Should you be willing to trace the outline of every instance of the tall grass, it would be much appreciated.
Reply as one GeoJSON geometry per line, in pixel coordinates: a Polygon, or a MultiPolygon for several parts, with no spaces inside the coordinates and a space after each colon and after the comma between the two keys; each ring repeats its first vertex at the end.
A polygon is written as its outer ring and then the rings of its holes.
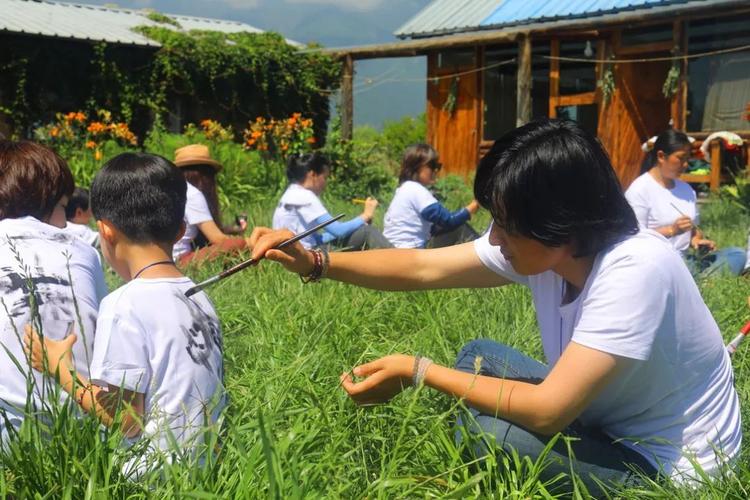
{"type": "MultiPolygon", "coordinates": [[[[389,404],[364,408],[354,406],[339,387],[338,375],[361,362],[393,352],[421,353],[450,366],[462,344],[481,336],[505,342],[541,360],[543,355],[530,294],[520,286],[489,290],[460,290],[386,294],[327,281],[306,285],[274,264],[265,263],[217,284],[208,290],[222,321],[225,342],[226,383],[230,399],[220,440],[220,450],[203,468],[192,463],[176,463],[141,482],[126,481],[119,468],[130,452],[119,449],[117,432],[101,433],[91,419],[78,420],[60,416],[46,429],[31,422],[1,457],[0,495],[18,498],[348,498],[439,497],[550,498],[565,497],[564,478],[540,479],[545,460],[533,462],[524,457],[497,455],[479,462],[454,442],[454,425],[458,402],[428,389],[408,390],[389,404]]],[[[652,483],[612,494],[622,498],[750,498],[750,464],[747,443],[734,472],[695,489],[652,483]]],[[[719,277],[699,285],[727,341],[750,316],[746,303],[749,288],[744,278],[719,277]]],[[[736,244],[743,240],[748,220],[741,216],[730,227],[722,218],[722,206],[704,209],[703,228],[736,244]]],[[[750,416],[750,346],[743,346],[733,360],[747,436],[750,416]]],[[[250,209],[257,223],[270,218],[268,201],[250,209]]],[[[189,270],[195,281],[217,272],[218,264],[189,270]]],[[[353,215],[360,209],[340,200],[330,210],[342,209],[353,215]]],[[[587,493],[579,488],[571,496],[586,498],[587,493]]]]}

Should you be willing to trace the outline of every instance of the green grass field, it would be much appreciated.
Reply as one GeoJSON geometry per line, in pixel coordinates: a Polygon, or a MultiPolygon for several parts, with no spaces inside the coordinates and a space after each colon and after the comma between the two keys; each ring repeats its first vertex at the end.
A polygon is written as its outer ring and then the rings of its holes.
{"type": "MultiPolygon", "coordinates": [[[[1,456],[0,495],[18,498],[114,498],[137,497],[172,498],[355,498],[434,497],[551,498],[559,495],[555,482],[540,482],[537,478],[543,464],[516,457],[491,457],[483,463],[470,460],[453,442],[453,425],[457,402],[428,389],[408,390],[388,405],[356,408],[338,386],[339,374],[359,363],[392,352],[420,353],[450,365],[462,344],[480,336],[505,342],[541,359],[541,347],[529,292],[516,286],[493,290],[462,290],[409,293],[382,293],[331,282],[305,285],[277,265],[266,262],[209,289],[223,324],[226,361],[226,385],[231,398],[221,438],[221,451],[204,469],[191,464],[173,465],[145,483],[130,483],[121,478],[119,465],[128,455],[118,450],[116,432],[99,439],[95,423],[60,417],[45,435],[38,426],[29,426],[7,454],[1,456]]],[[[692,490],[662,484],[618,493],[623,498],[750,498],[750,445],[746,444],[735,473],[692,490]]],[[[746,278],[721,277],[700,285],[705,299],[728,341],[750,316],[746,300],[750,289],[746,278]]],[[[750,217],[727,203],[717,202],[703,208],[702,228],[722,245],[745,246],[750,217]]],[[[750,418],[750,345],[743,346],[734,358],[737,387],[742,401],[745,431],[750,418]]],[[[268,224],[272,206],[249,207],[252,222],[268,224]]],[[[218,264],[189,271],[196,281],[215,273],[218,264]]],[[[332,212],[339,207],[354,215],[358,208],[335,202],[332,212]]],[[[489,218],[483,213],[475,225],[480,229],[489,218]]],[[[588,497],[584,491],[577,490],[573,496],[588,497]]]]}

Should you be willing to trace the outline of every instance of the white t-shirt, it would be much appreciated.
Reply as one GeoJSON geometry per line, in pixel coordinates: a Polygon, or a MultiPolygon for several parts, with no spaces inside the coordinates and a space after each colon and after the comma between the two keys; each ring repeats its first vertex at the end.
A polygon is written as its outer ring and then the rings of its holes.
{"type": "Polygon", "coordinates": [[[732,367],[719,330],[686,266],[663,237],[652,231],[642,231],[599,253],[583,289],[575,301],[561,306],[564,280],[553,271],[531,276],[519,276],[503,257],[498,247],[491,246],[486,235],[475,242],[475,251],[487,268],[511,280],[531,287],[546,358],[550,366],[554,365],[570,341],[601,351],[636,361],[609,384],[578,418],[583,424],[599,427],[611,437],[640,452],[658,468],[678,479],[694,476],[689,457],[693,456],[707,473],[716,473],[720,460],[713,451],[719,448],[727,460],[736,457],[740,451],[741,429],[739,402],[734,388],[732,367]]]}
{"type": "MultiPolygon", "coordinates": [[[[19,371],[12,358],[18,362],[25,373],[32,373],[38,388],[34,393],[35,403],[39,409],[39,394],[54,387],[54,383],[28,367],[22,347],[24,327],[32,322],[28,278],[32,281],[39,310],[43,334],[51,339],[61,340],[73,331],[79,337],[73,348],[75,368],[88,377],[93,350],[95,328],[99,303],[107,291],[97,252],[92,247],[63,230],[29,216],[20,218],[0,220],[0,341],[4,347],[0,351],[0,408],[5,409],[14,426],[20,425],[27,396],[26,376],[19,371]]],[[[5,435],[5,421],[0,417],[0,429],[5,435]]],[[[64,399],[68,394],[61,390],[64,399]]]]}
{"type": "MultiPolygon", "coordinates": [[[[681,216],[681,212],[691,218],[695,225],[699,223],[699,216],[697,210],[695,191],[686,183],[680,180],[676,180],[673,188],[669,189],[659,184],[647,171],[638,177],[630,186],[625,193],[626,198],[633,209],[639,224],[643,228],[652,229],[673,224],[681,216]]],[[[674,249],[683,252],[689,248],[691,237],[691,230],[668,238],[674,249]]]]}
{"type": "Polygon", "coordinates": [[[222,335],[219,321],[213,306],[203,292],[188,298],[183,294],[195,284],[188,278],[184,278],[135,279],[110,294],[101,303],[91,369],[92,382],[104,387],[108,384],[145,394],[145,413],[143,437],[149,439],[154,450],[171,451],[169,434],[187,451],[202,443],[200,432],[206,422],[215,423],[225,403],[223,379],[222,335]]]}
{"type": "Polygon", "coordinates": [[[421,213],[426,207],[438,202],[434,196],[425,186],[415,181],[406,181],[398,187],[385,215],[383,235],[397,248],[423,248],[431,235],[432,223],[422,218],[421,213]]]}
{"type": "MultiPolygon", "coordinates": [[[[318,197],[314,192],[296,183],[291,183],[283,194],[274,212],[272,222],[272,229],[286,228],[297,234],[315,226],[316,219],[329,214],[318,197]]],[[[317,242],[313,234],[301,240],[302,245],[307,249],[317,246],[317,242]]]]}
{"type": "Polygon", "coordinates": [[[185,214],[185,223],[186,227],[184,236],[173,246],[173,257],[176,261],[180,257],[192,251],[191,243],[198,233],[198,225],[208,221],[214,221],[204,195],[196,188],[188,182],[187,187],[185,214]]]}
{"type": "Polygon", "coordinates": [[[87,225],[74,223],[67,220],[66,226],[63,230],[67,233],[69,233],[81,239],[86,243],[94,247],[98,247],[99,236],[98,232],[92,230],[87,225]]]}

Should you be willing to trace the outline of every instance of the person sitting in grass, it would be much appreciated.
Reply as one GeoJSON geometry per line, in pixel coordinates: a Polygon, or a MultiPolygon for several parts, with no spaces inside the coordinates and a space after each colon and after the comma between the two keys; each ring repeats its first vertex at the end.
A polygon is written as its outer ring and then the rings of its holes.
{"type": "MultiPolygon", "coordinates": [[[[325,189],[330,171],[330,166],[327,158],[318,152],[290,156],[286,172],[289,184],[282,196],[273,214],[272,225],[274,229],[286,228],[296,233],[302,232],[331,218],[330,214],[323,205],[319,197],[325,189]]],[[[302,245],[306,248],[311,248],[332,243],[345,247],[357,249],[376,248],[386,248],[392,246],[379,230],[370,225],[378,204],[376,199],[369,197],[365,200],[365,207],[362,214],[346,222],[337,221],[326,226],[323,233],[311,235],[302,240],[302,245]]]]}
{"type": "Polygon", "coordinates": [[[437,175],[442,166],[439,161],[437,152],[428,144],[415,144],[406,149],[403,156],[399,178],[399,185],[385,215],[383,235],[397,248],[424,248],[432,236],[436,237],[432,242],[431,247],[448,246],[473,240],[480,236],[466,223],[479,208],[475,199],[465,207],[454,212],[449,212],[427,188],[435,183],[437,175]]]}
{"type": "Polygon", "coordinates": [[[70,233],[92,246],[98,247],[98,233],[90,228],[89,224],[93,217],[90,207],[89,196],[88,190],[80,187],[76,187],[67,204],[65,212],[67,223],[65,227],[65,231],[70,233]]]}
{"type": "Polygon", "coordinates": [[[0,441],[4,444],[14,436],[27,416],[47,408],[56,401],[53,390],[54,382],[31,370],[23,350],[21,339],[24,325],[32,322],[41,327],[47,339],[63,340],[74,327],[80,334],[69,343],[72,351],[72,363],[82,376],[88,376],[90,357],[93,347],[95,326],[100,300],[108,293],[97,251],[78,238],[65,232],[65,207],[74,190],[73,177],[66,162],[49,148],[30,142],[0,141],[0,345],[0,368],[3,374],[0,378],[0,441]]]}
{"type": "Polygon", "coordinates": [[[494,222],[489,232],[473,242],[439,249],[401,249],[331,254],[329,261],[297,244],[277,251],[271,248],[291,235],[286,231],[259,230],[252,257],[274,260],[301,276],[321,276],[374,289],[393,290],[505,286],[515,283],[531,288],[546,364],[493,340],[476,340],[461,348],[454,368],[434,364],[427,357],[393,354],[364,364],[341,376],[343,388],[359,405],[386,402],[407,387],[423,384],[462,400],[471,410],[462,417],[463,436],[484,435],[490,439],[469,439],[479,454],[494,446],[536,460],[556,433],[576,438],[568,444],[558,439],[552,448],[542,482],[574,471],[595,496],[602,495],[600,483],[607,486],[662,476],[686,481],[698,477],[697,466],[713,477],[739,455],[741,440],[740,410],[729,357],[716,324],[686,266],[665,238],[653,231],[641,230],[601,144],[573,121],[543,120],[526,124],[497,140],[478,166],[473,192],[481,205],[492,213],[494,222]]]}
{"type": "Polygon", "coordinates": [[[183,173],[187,181],[187,199],[185,211],[186,232],[174,246],[174,259],[181,264],[211,260],[226,254],[240,251],[248,247],[249,239],[231,235],[242,234],[248,225],[242,220],[240,228],[225,228],[222,224],[216,184],[216,175],[222,168],[221,164],[211,157],[207,145],[193,144],[175,150],[175,164],[183,173]],[[202,245],[195,245],[198,241],[202,245]]]}
{"type": "MultiPolygon", "coordinates": [[[[216,423],[224,404],[222,340],[220,324],[212,303],[203,292],[186,299],[185,292],[195,284],[180,272],[172,259],[173,244],[182,236],[187,183],[181,173],[171,162],[159,156],[143,153],[124,153],[108,161],[93,181],[91,194],[93,211],[99,231],[102,253],[111,266],[127,283],[106,297],[101,303],[92,354],[90,376],[74,370],[69,350],[78,337],[74,334],[62,340],[43,339],[27,325],[24,337],[25,349],[34,368],[55,377],[64,390],[72,396],[84,410],[98,417],[104,425],[112,427],[121,408],[121,431],[130,440],[140,437],[148,439],[153,450],[185,457],[201,451],[203,426],[216,423]],[[183,449],[174,449],[175,443],[183,449]]],[[[144,460],[136,460],[127,472],[143,472],[144,460]]]]}
{"type": "Polygon", "coordinates": [[[717,250],[715,242],[705,238],[698,226],[699,217],[695,191],[685,182],[680,179],[680,175],[686,171],[691,152],[691,145],[686,134],[669,128],[658,136],[653,147],[644,160],[644,171],[628,188],[625,195],[633,209],[641,227],[652,229],[668,239],[674,248],[685,256],[686,261],[693,273],[708,276],[724,268],[736,276],[741,273],[745,264],[745,254],[742,249],[733,247],[717,250]],[[694,250],[696,254],[687,254],[689,247],[694,250]]]}

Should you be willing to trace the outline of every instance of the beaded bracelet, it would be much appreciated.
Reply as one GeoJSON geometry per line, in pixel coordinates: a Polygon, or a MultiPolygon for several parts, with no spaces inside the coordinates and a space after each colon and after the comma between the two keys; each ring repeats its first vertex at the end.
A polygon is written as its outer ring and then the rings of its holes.
{"type": "Polygon", "coordinates": [[[313,256],[313,268],[311,272],[307,275],[300,274],[300,278],[303,283],[318,282],[322,276],[323,272],[324,260],[321,251],[317,250],[312,250],[311,252],[313,256]]]}

